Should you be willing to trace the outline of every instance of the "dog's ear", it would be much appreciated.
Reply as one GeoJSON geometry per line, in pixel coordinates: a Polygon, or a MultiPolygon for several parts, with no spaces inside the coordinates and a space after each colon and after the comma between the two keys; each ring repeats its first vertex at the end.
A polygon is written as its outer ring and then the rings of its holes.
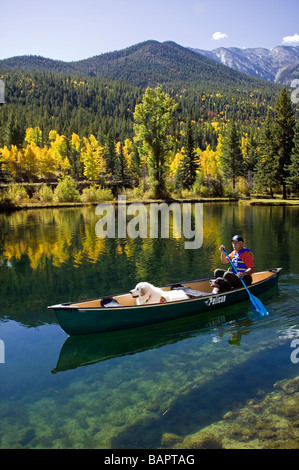
{"type": "Polygon", "coordinates": [[[140,290],[140,295],[142,296],[146,295],[146,291],[145,287],[141,287],[140,290]]]}

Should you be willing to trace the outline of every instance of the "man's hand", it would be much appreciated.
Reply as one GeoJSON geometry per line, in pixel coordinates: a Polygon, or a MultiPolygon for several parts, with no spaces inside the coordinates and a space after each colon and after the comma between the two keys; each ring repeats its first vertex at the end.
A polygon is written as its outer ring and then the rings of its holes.
{"type": "Polygon", "coordinates": [[[221,253],[221,260],[222,264],[230,263],[229,262],[229,261],[226,256],[224,250],[225,250],[225,246],[223,245],[221,245],[219,249],[219,250],[221,253]]]}

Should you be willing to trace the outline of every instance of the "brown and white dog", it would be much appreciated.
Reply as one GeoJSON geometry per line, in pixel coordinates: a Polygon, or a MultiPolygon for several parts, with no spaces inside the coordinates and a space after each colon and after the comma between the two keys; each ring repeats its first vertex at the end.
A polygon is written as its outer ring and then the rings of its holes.
{"type": "Polygon", "coordinates": [[[218,278],[210,280],[210,284],[213,289],[211,293],[216,294],[231,290],[231,286],[229,282],[226,279],[219,277],[218,278]]]}
{"type": "Polygon", "coordinates": [[[181,290],[177,290],[165,291],[146,282],[139,282],[135,288],[129,291],[132,297],[136,299],[136,304],[138,305],[159,303],[164,302],[168,302],[187,299],[190,298],[181,290]]]}

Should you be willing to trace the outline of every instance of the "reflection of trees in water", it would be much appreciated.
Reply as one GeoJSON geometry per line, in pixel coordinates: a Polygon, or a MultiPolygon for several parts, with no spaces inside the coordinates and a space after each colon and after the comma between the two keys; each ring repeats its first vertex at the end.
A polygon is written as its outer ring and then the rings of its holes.
{"type": "MultiPolygon", "coordinates": [[[[148,260],[148,255],[156,255],[156,249],[162,249],[162,255],[167,254],[167,259],[173,257],[173,251],[184,249],[183,227],[181,227],[181,234],[176,233],[175,221],[172,212],[165,214],[169,220],[169,239],[164,240],[163,247],[159,246],[161,241],[156,238],[150,238],[150,233],[146,238],[133,237],[111,239],[98,237],[95,230],[98,219],[93,208],[69,209],[51,209],[31,211],[13,212],[9,217],[3,218],[7,234],[3,243],[3,257],[9,260],[20,260],[23,255],[28,256],[32,269],[42,268],[44,258],[51,259],[54,266],[60,266],[71,260],[75,267],[79,267],[83,262],[96,263],[101,256],[114,251],[116,255],[124,255],[133,260],[136,254],[138,259],[140,251],[144,253],[144,257],[148,260]]],[[[147,208],[148,228],[150,225],[149,206],[142,206],[147,208]]],[[[128,217],[127,224],[133,225],[135,221],[128,217]]],[[[136,222],[136,234],[140,229],[140,223],[136,222]]],[[[117,225],[117,215],[114,221],[117,225]]],[[[209,223],[209,231],[211,228],[211,223],[209,223]]],[[[116,236],[118,231],[116,226],[116,236]]]]}
{"type": "MultiPolygon", "coordinates": [[[[218,248],[223,242],[230,250],[230,239],[232,234],[241,233],[246,243],[257,255],[266,248],[260,243],[261,239],[267,240],[267,248],[271,247],[273,252],[282,252],[281,243],[292,242],[297,230],[296,215],[296,208],[276,207],[253,207],[235,204],[204,204],[203,233],[203,246],[198,250],[185,250],[183,232],[180,237],[173,238],[174,222],[171,211],[169,215],[169,239],[153,238],[120,238],[110,239],[97,237],[95,229],[99,217],[96,216],[94,207],[16,211],[8,215],[1,214],[0,219],[1,228],[0,243],[0,259],[14,263],[18,262],[22,256],[27,256],[32,269],[42,269],[45,264],[45,258],[51,260],[53,266],[59,267],[71,262],[74,267],[80,267],[84,263],[91,263],[104,262],[105,256],[114,257],[125,257],[140,269],[140,274],[146,271],[146,264],[154,260],[171,265],[172,261],[183,262],[195,257],[198,251],[203,253],[208,249],[209,261],[212,265],[219,264],[219,257],[218,248]]],[[[149,218],[149,210],[147,205],[147,212],[149,218]]]]}
{"type": "MultiPolygon", "coordinates": [[[[50,312],[44,311],[47,305],[63,302],[80,300],[129,291],[137,282],[146,281],[159,285],[212,276],[213,271],[220,264],[219,247],[223,242],[229,250],[231,235],[240,232],[245,239],[246,245],[254,250],[257,270],[281,266],[292,272],[296,272],[296,258],[293,254],[297,242],[298,226],[298,208],[276,207],[255,207],[236,204],[206,203],[204,207],[203,224],[203,246],[196,250],[184,249],[184,238],[129,238],[101,239],[96,236],[95,229],[98,218],[95,214],[95,207],[31,210],[16,211],[9,214],[0,214],[0,275],[1,316],[10,316],[21,315],[24,320],[25,311],[29,313],[26,323],[31,325],[35,316],[41,318],[41,310],[46,312],[43,317],[45,322],[55,321],[50,312]]],[[[171,235],[173,221],[170,216],[169,223],[171,235]]]]}

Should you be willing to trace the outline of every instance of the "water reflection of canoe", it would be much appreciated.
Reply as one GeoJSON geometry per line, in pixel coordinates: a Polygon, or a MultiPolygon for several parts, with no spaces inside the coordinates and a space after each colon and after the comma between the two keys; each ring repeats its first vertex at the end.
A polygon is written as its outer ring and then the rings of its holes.
{"type": "MultiPolygon", "coordinates": [[[[185,300],[152,304],[137,305],[129,293],[115,295],[91,300],[53,305],[47,308],[54,310],[58,321],[63,330],[70,335],[78,335],[125,329],[146,325],[183,317],[198,313],[205,312],[218,308],[234,304],[248,299],[248,294],[244,287],[235,289],[219,294],[212,294],[209,279],[201,279],[203,280],[187,281],[179,285],[190,289],[190,298],[185,300]]],[[[278,281],[279,274],[282,268],[277,268],[253,274],[253,282],[249,289],[252,294],[259,295],[274,286],[278,281]]],[[[171,284],[161,288],[166,291],[170,290],[178,286],[178,284],[171,284]]]]}
{"type": "Polygon", "coordinates": [[[62,346],[56,366],[51,372],[54,373],[91,365],[96,363],[139,353],[153,349],[157,349],[199,335],[213,332],[217,336],[224,336],[227,332],[229,336],[228,342],[231,344],[239,345],[243,335],[247,335],[251,330],[252,320],[239,311],[227,308],[220,311],[208,312],[162,323],[129,329],[86,335],[69,336],[62,346]],[[224,325],[229,322],[230,327],[227,330],[224,325]],[[234,326],[233,332],[231,327],[232,323],[234,326]]]}

